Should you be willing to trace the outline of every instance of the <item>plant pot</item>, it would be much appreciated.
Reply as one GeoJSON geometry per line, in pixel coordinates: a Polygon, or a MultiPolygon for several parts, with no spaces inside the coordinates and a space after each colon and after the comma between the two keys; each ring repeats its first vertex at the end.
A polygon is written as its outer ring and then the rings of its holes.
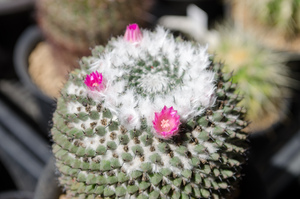
{"type": "Polygon", "coordinates": [[[31,26],[25,30],[18,40],[14,52],[14,58],[13,56],[15,70],[20,80],[30,91],[37,100],[39,106],[43,117],[40,120],[39,124],[46,134],[48,135],[48,131],[50,128],[49,123],[50,119],[51,121],[53,110],[54,112],[56,103],[54,99],[50,97],[45,94],[41,90],[32,80],[28,72],[29,63],[28,60],[31,53],[38,43],[42,41],[43,37],[40,29],[36,26],[31,26]]]}
{"type": "Polygon", "coordinates": [[[55,161],[54,157],[51,156],[49,159],[48,163],[46,164],[42,174],[39,179],[38,182],[37,186],[35,190],[34,197],[33,199],[58,199],[62,192],[61,188],[58,185],[58,178],[55,166],[55,161]]]}
{"type": "MultiPolygon", "coordinates": [[[[6,169],[2,169],[0,164],[1,173],[0,192],[2,191],[12,190],[16,189],[21,190],[34,191],[37,180],[42,172],[43,168],[50,156],[49,142],[46,142],[41,135],[41,131],[37,131],[31,123],[27,119],[28,115],[22,114],[20,110],[16,108],[11,104],[5,101],[1,96],[0,101],[0,151],[0,161],[6,169]],[[10,176],[15,187],[8,187],[11,183],[8,177],[10,176]],[[3,172],[4,172],[10,175],[8,176],[2,173],[3,172]]],[[[17,90],[12,92],[18,92],[17,90]]]]}
{"type": "Polygon", "coordinates": [[[24,11],[30,9],[34,6],[35,0],[13,0],[15,1],[7,0],[2,1],[0,3],[0,15],[7,15],[16,13],[24,11]]]}
{"type": "Polygon", "coordinates": [[[250,163],[244,166],[243,171],[244,176],[240,184],[240,193],[237,199],[251,199],[255,198],[256,199],[266,199],[268,198],[265,184],[264,183],[260,174],[254,165],[250,161],[250,163]]]}
{"type": "MultiPolygon", "coordinates": [[[[268,131],[250,135],[249,140],[251,144],[251,158],[253,163],[261,174],[262,179],[265,183],[269,198],[272,199],[291,198],[299,193],[299,185],[296,180],[299,176],[299,163],[297,162],[299,155],[299,133],[300,125],[299,127],[300,115],[300,103],[299,101],[300,93],[299,87],[293,89],[293,95],[289,102],[288,116],[285,120],[278,123],[273,128],[268,131]]],[[[298,55],[291,57],[287,64],[291,71],[292,76],[291,77],[299,81],[300,63],[300,57],[298,55]]]]}
{"type": "Polygon", "coordinates": [[[1,177],[0,184],[0,193],[5,192],[9,190],[16,189],[16,186],[13,180],[13,179],[9,173],[9,171],[8,171],[6,166],[3,164],[3,160],[1,158],[0,163],[0,173],[1,177]]]}
{"type": "MultiPolygon", "coordinates": [[[[299,85],[298,87],[293,86],[292,91],[291,97],[288,101],[288,107],[286,111],[286,115],[285,119],[281,121],[276,123],[266,131],[262,131],[255,134],[250,134],[249,138],[252,143],[253,153],[254,156],[259,157],[259,164],[266,164],[266,158],[269,158],[271,154],[277,150],[292,138],[297,132],[299,128],[300,106],[299,101],[300,89],[299,85]]],[[[290,56],[287,65],[291,71],[291,78],[295,80],[297,85],[300,79],[299,75],[300,69],[300,56],[295,54],[290,56]]]]}
{"type": "Polygon", "coordinates": [[[6,192],[0,193],[0,199],[31,199],[33,197],[33,193],[24,191],[10,191],[6,192]]]}

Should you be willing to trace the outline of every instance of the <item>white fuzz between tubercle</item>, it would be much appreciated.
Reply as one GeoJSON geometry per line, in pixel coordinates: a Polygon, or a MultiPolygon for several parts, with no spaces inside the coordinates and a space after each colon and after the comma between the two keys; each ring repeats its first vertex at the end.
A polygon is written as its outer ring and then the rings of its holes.
{"type": "Polygon", "coordinates": [[[151,126],[154,118],[154,113],[160,111],[164,106],[171,107],[178,111],[180,118],[183,122],[200,114],[207,108],[213,106],[215,101],[214,91],[215,91],[214,73],[207,70],[210,63],[206,47],[186,42],[176,42],[176,39],[170,35],[168,31],[161,27],[157,27],[155,31],[142,30],[143,39],[136,46],[120,37],[112,40],[106,48],[103,54],[99,55],[99,58],[94,60],[94,63],[90,69],[90,72],[99,71],[107,82],[106,88],[100,95],[90,95],[96,101],[104,101],[103,106],[108,108],[119,117],[120,124],[126,127],[128,130],[140,127],[142,117],[146,118],[147,124],[151,126]],[[134,87],[126,88],[130,82],[125,77],[133,74],[133,69],[141,68],[138,74],[138,86],[134,87]],[[150,66],[154,63],[148,58],[150,57],[160,63],[156,68],[161,70],[148,71],[140,66],[137,66],[139,60],[143,60],[146,66],[150,66]],[[136,88],[142,89],[144,96],[140,93],[136,92],[136,88]],[[168,64],[163,66],[164,60],[168,60],[168,64]],[[170,74],[174,74],[176,78],[170,77],[170,74]],[[167,89],[170,85],[172,85],[172,89],[167,89]],[[177,77],[178,82],[175,82],[177,77]]]}

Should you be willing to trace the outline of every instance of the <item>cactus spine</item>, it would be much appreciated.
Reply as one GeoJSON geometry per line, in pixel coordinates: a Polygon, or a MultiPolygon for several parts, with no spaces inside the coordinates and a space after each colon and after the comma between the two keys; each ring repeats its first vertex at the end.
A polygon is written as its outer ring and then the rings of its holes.
{"type": "Polygon", "coordinates": [[[136,25],[131,25],[127,30],[125,36],[111,39],[107,45],[94,47],[92,56],[81,59],[81,68],[71,72],[57,104],[57,109],[53,117],[53,127],[51,131],[54,142],[53,149],[56,159],[56,164],[60,174],[59,179],[69,198],[226,198],[236,187],[241,175],[241,167],[245,160],[245,153],[247,149],[246,134],[241,130],[248,124],[243,119],[245,109],[236,105],[242,98],[234,92],[237,85],[230,82],[231,75],[221,72],[222,64],[212,62],[205,47],[175,38],[164,29],[159,27],[153,32],[145,30],[140,31],[136,25]]]}

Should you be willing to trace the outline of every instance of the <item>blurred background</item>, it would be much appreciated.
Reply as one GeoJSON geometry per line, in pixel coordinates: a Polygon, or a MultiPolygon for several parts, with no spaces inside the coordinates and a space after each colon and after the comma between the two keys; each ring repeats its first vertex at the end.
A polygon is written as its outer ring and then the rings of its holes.
{"type": "Polygon", "coordinates": [[[296,0],[243,0],[114,0],[0,0],[0,199],[58,198],[60,190],[54,175],[54,168],[49,167],[48,161],[52,161],[50,132],[52,115],[60,89],[66,80],[68,72],[76,68],[81,57],[89,55],[92,47],[96,45],[105,45],[110,37],[124,34],[125,27],[131,23],[138,23],[141,28],[152,29],[158,25],[168,28],[172,34],[207,45],[210,53],[215,57],[215,61],[225,62],[225,71],[234,73],[233,81],[240,84],[238,91],[244,94],[244,102],[240,105],[248,108],[247,119],[252,122],[246,130],[249,135],[250,148],[248,154],[249,159],[244,168],[239,198],[261,198],[268,199],[297,198],[300,194],[300,100],[300,83],[300,2],[296,0]],[[46,193],[44,187],[49,188],[47,197],[40,193],[46,193]]]}

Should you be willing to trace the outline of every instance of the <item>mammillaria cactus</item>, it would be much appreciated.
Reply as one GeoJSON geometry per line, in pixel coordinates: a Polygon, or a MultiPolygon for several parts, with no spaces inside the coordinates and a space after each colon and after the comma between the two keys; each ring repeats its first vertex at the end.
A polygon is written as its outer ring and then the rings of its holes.
{"type": "Polygon", "coordinates": [[[246,109],[235,105],[243,98],[234,93],[236,85],[229,81],[232,75],[221,73],[222,65],[211,61],[205,47],[174,37],[161,27],[157,27],[154,32],[139,29],[135,23],[128,26],[124,37],[112,38],[106,46],[98,46],[93,49],[93,56],[81,59],[81,69],[76,69],[69,75],[69,79],[61,93],[53,119],[53,127],[51,131],[54,143],[53,150],[60,175],[59,179],[66,191],[66,196],[72,198],[225,198],[236,189],[241,176],[241,166],[245,161],[246,143],[247,135],[241,130],[248,124],[242,119],[246,109]]]}
{"type": "Polygon", "coordinates": [[[104,45],[112,35],[122,34],[123,28],[125,26],[133,21],[146,25],[150,20],[147,14],[152,7],[154,0],[147,0],[143,1],[137,0],[100,0],[41,0],[37,2],[37,20],[48,42],[55,47],[54,51],[56,59],[59,58],[63,60],[70,67],[68,68],[78,65],[78,60],[81,56],[88,55],[90,51],[89,48],[99,44],[104,45]]]}
{"type": "Polygon", "coordinates": [[[231,0],[233,3],[233,14],[234,18],[237,22],[242,23],[242,25],[245,29],[253,32],[261,37],[265,43],[269,46],[277,49],[284,50],[299,51],[300,41],[300,2],[297,0],[263,0],[259,1],[247,0],[243,1],[235,0],[231,0]]]}
{"type": "Polygon", "coordinates": [[[96,45],[104,45],[112,35],[118,35],[123,33],[123,27],[132,22],[137,22],[141,24],[145,27],[150,26],[153,21],[150,14],[152,8],[156,0],[146,0],[142,1],[138,0],[65,0],[40,0],[36,2],[36,17],[37,23],[43,34],[45,40],[36,46],[29,60],[29,73],[33,81],[48,97],[55,98],[59,97],[59,92],[67,77],[67,74],[75,68],[79,67],[78,61],[80,57],[90,55],[90,49],[96,45]]]}

